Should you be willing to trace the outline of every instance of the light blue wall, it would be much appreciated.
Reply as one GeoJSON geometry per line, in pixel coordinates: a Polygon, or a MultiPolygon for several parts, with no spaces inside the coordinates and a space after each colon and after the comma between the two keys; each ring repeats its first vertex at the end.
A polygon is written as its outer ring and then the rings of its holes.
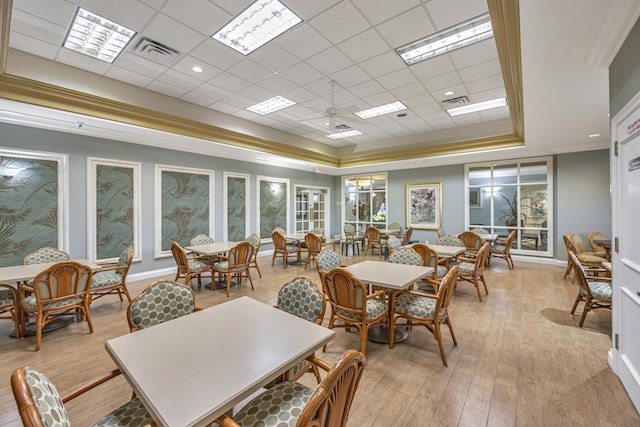
{"type": "MultiPolygon", "coordinates": [[[[87,205],[86,201],[87,187],[87,157],[94,157],[141,162],[142,204],[142,262],[132,264],[132,273],[171,267],[175,265],[173,258],[154,259],[154,173],[156,164],[211,169],[215,170],[215,236],[223,240],[222,220],[223,197],[223,172],[245,173],[250,175],[250,202],[251,206],[250,223],[251,233],[256,230],[256,175],[290,179],[291,195],[295,185],[319,186],[332,188],[330,206],[336,206],[336,193],[334,189],[336,181],[334,177],[267,165],[261,165],[239,161],[201,155],[78,135],[0,123],[0,147],[36,151],[69,154],[69,218],[70,228],[69,233],[70,253],[73,258],[85,258],[87,254],[87,205]]],[[[292,205],[289,214],[292,222],[294,215],[292,205]]],[[[332,217],[332,225],[337,222],[332,217]]]]}
{"type": "Polygon", "coordinates": [[[556,258],[566,260],[567,254],[562,236],[570,231],[579,234],[588,249],[587,234],[592,231],[601,231],[611,237],[612,223],[610,183],[609,150],[591,151],[556,155],[556,199],[554,204],[556,213],[555,236],[556,258]]]}
{"type": "MultiPolygon", "coordinates": [[[[244,162],[71,134],[5,124],[0,124],[0,147],[70,154],[70,252],[73,257],[83,258],[87,255],[86,206],[86,156],[142,162],[142,233],[143,239],[142,262],[133,265],[132,273],[174,266],[172,258],[153,260],[154,165],[162,164],[215,170],[215,208],[216,214],[215,235],[222,238],[222,175],[224,171],[250,174],[251,231],[256,230],[256,174],[290,179],[292,193],[295,185],[331,187],[330,209],[331,213],[331,230],[326,234],[331,236],[342,232],[341,208],[337,203],[341,194],[341,178],[271,166],[244,162]]],[[[611,223],[609,184],[609,150],[600,150],[578,153],[561,154],[555,157],[555,220],[556,232],[554,236],[556,258],[567,259],[562,236],[569,231],[577,232],[585,238],[589,231],[600,230],[610,235],[611,223]]],[[[464,230],[464,164],[392,171],[388,172],[388,220],[405,226],[405,184],[432,182],[442,182],[442,226],[448,232],[454,233],[464,230]]],[[[436,231],[414,230],[413,239],[435,241],[436,231]]],[[[289,215],[293,225],[294,214],[292,205],[289,215]]]]}

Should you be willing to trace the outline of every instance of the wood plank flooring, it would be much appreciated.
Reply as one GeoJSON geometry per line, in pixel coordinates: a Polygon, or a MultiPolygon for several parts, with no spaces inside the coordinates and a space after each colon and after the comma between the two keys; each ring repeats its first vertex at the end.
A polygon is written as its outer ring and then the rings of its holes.
{"type": "MultiPolygon", "coordinates": [[[[444,345],[450,367],[442,365],[436,341],[425,328],[414,328],[407,340],[390,350],[386,344],[367,343],[367,365],[350,414],[349,426],[639,426],[640,418],[618,379],[607,365],[607,352],[610,348],[611,313],[603,310],[588,314],[584,328],[577,328],[577,317],[568,314],[578,290],[577,285],[563,280],[564,268],[518,262],[514,271],[509,271],[501,260],[494,260],[485,273],[490,293],[479,303],[474,287],[460,281],[451,300],[450,313],[459,346],[453,346],[448,330],[444,327],[444,345]]],[[[75,323],[44,336],[41,351],[35,352],[35,337],[16,340],[8,336],[12,326],[11,321],[0,322],[0,426],[21,426],[9,382],[11,372],[19,366],[30,366],[47,374],[62,393],[83,382],[115,367],[104,348],[105,340],[129,333],[126,318],[126,304],[113,297],[104,297],[91,306],[95,332],[89,335],[86,323],[75,323]]],[[[67,405],[74,426],[86,426],[130,398],[131,390],[123,378],[119,377],[67,405]]],[[[318,280],[316,270],[292,264],[285,270],[280,259],[271,267],[271,256],[258,258],[264,278],[254,278],[255,292],[246,284],[231,289],[231,299],[246,295],[270,304],[275,302],[278,289],[291,278],[302,274],[318,280]]],[[[337,329],[337,336],[319,356],[332,364],[347,348],[359,348],[357,333],[337,329]]],[[[200,290],[194,282],[198,306],[208,307],[228,300],[223,289],[211,291],[207,280],[200,290]]],[[[130,291],[134,296],[154,280],[130,283],[130,291]]],[[[342,257],[345,264],[381,257],[361,256],[342,257]]],[[[233,355],[227,360],[212,360],[211,363],[229,363],[233,355]]],[[[305,376],[304,382],[313,385],[312,376],[305,376]]],[[[229,319],[238,323],[244,319],[229,319]]]]}

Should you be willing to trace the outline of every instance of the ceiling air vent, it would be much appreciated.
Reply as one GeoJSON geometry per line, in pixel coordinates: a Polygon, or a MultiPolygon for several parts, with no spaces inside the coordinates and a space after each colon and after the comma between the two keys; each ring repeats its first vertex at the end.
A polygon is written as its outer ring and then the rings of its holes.
{"type": "Polygon", "coordinates": [[[335,130],[345,131],[347,130],[351,130],[351,127],[347,125],[343,124],[338,124],[335,126],[335,130]]]}
{"type": "Polygon", "coordinates": [[[133,53],[139,56],[159,64],[167,65],[172,63],[179,57],[180,53],[176,50],[146,37],[142,37],[135,47],[133,53]]]}
{"type": "Polygon", "coordinates": [[[441,102],[446,109],[460,106],[465,105],[469,103],[469,100],[467,96],[461,96],[457,97],[441,101],[441,102]]]}

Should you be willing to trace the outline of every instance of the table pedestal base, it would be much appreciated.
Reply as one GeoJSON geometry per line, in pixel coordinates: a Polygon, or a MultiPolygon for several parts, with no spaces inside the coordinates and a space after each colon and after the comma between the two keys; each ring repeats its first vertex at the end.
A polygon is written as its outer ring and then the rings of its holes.
{"type": "MultiPolygon", "coordinates": [[[[389,344],[389,330],[387,326],[373,326],[368,329],[367,338],[371,341],[378,343],[389,344]]],[[[400,342],[404,341],[409,337],[409,332],[406,328],[402,327],[396,327],[394,334],[394,344],[400,342]]]]}
{"type": "MultiPolygon", "coordinates": [[[[71,317],[62,317],[55,320],[48,324],[43,328],[42,333],[50,332],[65,327],[74,321],[71,317]]],[[[23,337],[35,336],[37,330],[35,321],[30,323],[26,324],[25,329],[23,332],[23,337]]],[[[15,332],[16,331],[12,330],[8,336],[15,338],[15,332]]]]}

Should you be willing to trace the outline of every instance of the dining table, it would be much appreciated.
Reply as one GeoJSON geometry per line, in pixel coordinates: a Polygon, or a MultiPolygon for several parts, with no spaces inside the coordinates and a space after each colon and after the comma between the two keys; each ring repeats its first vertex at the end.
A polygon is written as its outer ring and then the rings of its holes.
{"type": "Polygon", "coordinates": [[[298,250],[297,251],[298,255],[297,260],[298,258],[298,265],[303,263],[301,256],[301,250],[303,246],[303,242],[305,241],[306,233],[298,232],[288,232],[283,234],[284,238],[289,242],[291,242],[295,244],[298,250]]]}
{"type": "MultiPolygon", "coordinates": [[[[51,262],[47,263],[41,263],[0,267],[0,283],[5,283],[18,289],[20,284],[27,282],[33,279],[41,272],[56,264],[58,262],[51,262]]],[[[61,317],[49,323],[43,328],[43,333],[49,332],[64,327],[73,322],[72,317],[61,317]]],[[[23,336],[35,336],[36,332],[35,322],[30,322],[25,325],[25,330],[21,332],[23,336]]],[[[74,259],[73,261],[89,266],[94,272],[102,267],[101,266],[86,259],[74,259]]],[[[12,330],[9,335],[14,338],[16,333],[12,330]]]]}
{"type": "Polygon", "coordinates": [[[175,427],[208,425],[216,419],[312,354],[335,337],[334,331],[285,312],[249,297],[244,296],[129,334],[108,340],[105,344],[106,350],[158,425],[175,427]]]}
{"type": "MultiPolygon", "coordinates": [[[[393,291],[407,289],[419,280],[426,276],[433,274],[434,270],[432,267],[421,266],[393,263],[383,261],[368,260],[347,266],[345,269],[350,272],[366,284],[385,288],[393,291]]],[[[387,326],[379,325],[373,325],[368,332],[368,339],[378,343],[388,343],[389,330],[387,326]]],[[[394,343],[405,341],[408,337],[408,331],[403,328],[396,328],[394,338],[394,343]]]]}
{"type": "Polygon", "coordinates": [[[186,246],[185,249],[198,254],[198,255],[213,256],[225,253],[235,246],[239,242],[225,241],[217,242],[205,244],[198,245],[186,246]]]}
{"type": "Polygon", "coordinates": [[[596,239],[595,238],[594,243],[601,247],[605,249],[606,253],[606,257],[607,261],[611,261],[611,248],[612,244],[611,239],[596,239]]]}

